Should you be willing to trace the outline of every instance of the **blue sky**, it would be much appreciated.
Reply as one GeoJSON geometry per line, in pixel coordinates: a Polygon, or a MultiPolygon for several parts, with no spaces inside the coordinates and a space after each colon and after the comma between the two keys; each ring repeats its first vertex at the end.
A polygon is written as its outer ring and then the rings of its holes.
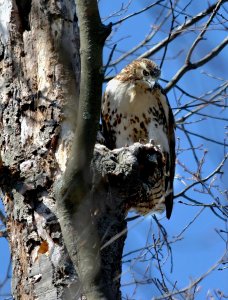
{"type": "MultiPolygon", "coordinates": [[[[209,209],[205,209],[196,220],[184,233],[181,240],[172,244],[173,262],[173,271],[170,273],[170,258],[163,267],[168,277],[172,282],[177,282],[178,289],[186,286],[213,266],[223,253],[226,245],[215,231],[221,229],[225,230],[223,221],[214,215],[209,209]]],[[[104,50],[104,61],[106,63],[114,43],[118,44],[113,56],[114,60],[140,42],[149,32],[151,27],[159,16],[160,7],[156,7],[126,21],[120,25],[113,28],[113,33],[104,50]]],[[[132,262],[123,264],[122,290],[124,296],[128,295],[129,299],[142,300],[152,299],[152,296],[161,295],[153,284],[138,285],[136,289],[134,284],[126,285],[134,278],[141,280],[144,276],[145,270],[149,270],[147,274],[155,277],[159,276],[152,260],[145,262],[139,262],[136,255],[123,258],[126,260],[132,257],[132,262]]],[[[217,86],[220,81],[202,73],[212,74],[222,78],[227,78],[227,68],[225,64],[225,49],[221,54],[199,70],[192,71],[185,75],[178,84],[192,94],[199,96],[217,86]]],[[[197,34],[190,32],[188,34],[172,42],[168,48],[167,57],[162,68],[162,79],[170,80],[183,63],[187,52],[197,34]]],[[[150,243],[153,233],[157,234],[157,228],[150,215],[145,218],[141,217],[129,223],[129,232],[124,251],[125,254],[140,247],[144,247],[146,242],[150,243]]],[[[182,230],[200,211],[202,207],[190,207],[176,202],[172,216],[169,221],[162,216],[158,216],[166,230],[170,239],[178,235],[182,230]]],[[[202,171],[204,176],[210,173],[222,159],[225,148],[199,138],[194,138],[194,145],[199,146],[201,150],[196,150],[199,156],[202,157],[203,151],[207,148],[206,164],[202,171]]],[[[195,299],[199,300],[207,299],[208,290],[220,289],[228,296],[228,287],[227,282],[228,270],[220,271],[216,269],[200,283],[201,288],[195,299]]],[[[223,141],[225,122],[219,121],[204,120],[203,122],[198,122],[187,125],[190,130],[211,138],[215,137],[219,141],[223,141]]],[[[168,19],[160,31],[149,44],[148,47],[138,50],[136,54],[123,61],[114,68],[108,69],[109,75],[115,75],[123,66],[166,37],[171,24],[171,19],[168,19]]],[[[197,60],[224,39],[225,33],[221,30],[208,32],[207,39],[201,43],[192,56],[197,60]]],[[[10,256],[5,238],[0,238],[0,282],[5,278],[10,256]]],[[[100,0],[99,4],[102,18],[106,18],[115,11],[119,11],[122,4],[126,5],[129,1],[116,1],[100,0]]],[[[185,11],[188,17],[203,10],[208,6],[208,2],[194,0],[185,11]]],[[[132,0],[126,15],[135,12],[153,2],[148,0],[132,0]]],[[[193,172],[195,169],[195,163],[189,152],[185,151],[178,156],[193,172]]],[[[206,108],[203,112],[222,117],[228,117],[222,109],[214,106],[206,108]]],[[[211,203],[212,199],[206,195],[191,191],[187,194],[195,199],[211,203]]],[[[177,133],[182,148],[189,148],[186,137],[179,129],[177,133]]],[[[170,91],[168,95],[172,107],[177,107],[174,92],[170,91]]],[[[180,192],[184,186],[180,181],[175,180],[175,193],[180,192]]],[[[227,188],[228,177],[227,173],[219,183],[223,188],[227,188]]],[[[155,53],[153,59],[159,64],[164,52],[155,53]]],[[[106,19],[105,23],[118,21],[122,16],[106,19]]],[[[0,291],[1,295],[9,291],[9,282],[0,291]]],[[[191,100],[184,95],[180,100],[182,105],[191,100]]],[[[178,2],[180,11],[189,1],[182,1],[178,2]]],[[[175,109],[176,118],[186,114],[186,110],[179,113],[175,109]]],[[[181,23],[185,21],[184,17],[180,15],[177,20],[181,23]]],[[[182,174],[182,168],[177,165],[177,174],[182,174]]],[[[201,117],[195,116],[190,121],[198,121],[201,117]]],[[[0,300],[6,299],[0,296],[0,300]]],[[[218,192],[218,197],[222,197],[218,192]]]]}
{"type": "MultiPolygon", "coordinates": [[[[2,286],[1,286],[0,291],[0,298],[1,300],[5,300],[7,295],[9,295],[10,287],[10,279],[7,279],[6,281],[6,276],[10,261],[10,253],[8,245],[8,241],[4,238],[0,238],[0,283],[2,286]],[[5,284],[2,285],[2,283],[4,282],[5,284]]],[[[4,211],[1,201],[0,202],[0,210],[4,211]]]]}

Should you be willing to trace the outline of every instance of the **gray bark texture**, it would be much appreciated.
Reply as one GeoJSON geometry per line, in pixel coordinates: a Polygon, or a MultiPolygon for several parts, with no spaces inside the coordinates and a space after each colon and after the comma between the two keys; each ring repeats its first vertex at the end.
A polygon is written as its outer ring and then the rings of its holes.
{"type": "Polygon", "coordinates": [[[80,64],[79,51],[79,35],[74,1],[6,1],[1,2],[0,11],[0,46],[0,102],[1,120],[0,118],[1,134],[0,140],[1,148],[1,197],[4,203],[7,215],[7,227],[12,256],[13,277],[12,282],[12,293],[15,299],[71,299],[64,296],[69,291],[68,287],[78,283],[77,276],[63,242],[59,223],[56,214],[55,200],[52,191],[52,185],[64,170],[71,144],[72,137],[75,131],[79,85],[80,64]]]}
{"type": "MultiPolygon", "coordinates": [[[[68,0],[38,0],[29,1],[3,0],[0,7],[0,145],[1,149],[0,164],[0,178],[1,196],[6,210],[8,235],[12,256],[12,293],[15,299],[31,300],[82,299],[90,300],[103,299],[121,299],[120,287],[121,259],[126,233],[126,212],[139,200],[147,197],[148,179],[153,173],[162,168],[162,154],[151,145],[137,145],[112,151],[97,143],[93,152],[95,137],[87,143],[86,139],[93,122],[88,116],[94,113],[92,104],[88,103],[85,114],[83,103],[79,101],[80,65],[79,42],[79,33],[74,1],[68,0]],[[84,154],[87,162],[79,165],[84,154]]],[[[87,65],[81,74],[82,78],[92,86],[95,75],[102,82],[102,76],[96,63],[91,73],[87,65]]],[[[102,56],[102,45],[108,32],[101,24],[101,35],[99,55],[102,56]]],[[[96,104],[94,126],[98,126],[100,98],[96,104]]],[[[81,46],[81,61],[86,64],[86,49],[88,45],[81,46]]],[[[80,94],[86,99],[94,97],[85,90],[80,94]]],[[[80,7],[81,18],[91,12],[80,7]]],[[[95,92],[101,94],[101,85],[95,92]]],[[[91,135],[96,134],[96,129],[92,128],[91,135]]],[[[92,29],[88,36],[95,34],[92,29]]]]}

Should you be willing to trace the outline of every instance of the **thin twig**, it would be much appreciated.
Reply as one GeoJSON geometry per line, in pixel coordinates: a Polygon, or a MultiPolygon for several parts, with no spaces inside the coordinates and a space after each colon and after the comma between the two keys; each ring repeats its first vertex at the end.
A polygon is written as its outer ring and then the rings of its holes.
{"type": "Polygon", "coordinates": [[[123,18],[118,21],[112,23],[112,27],[113,26],[120,24],[130,18],[142,13],[151,8],[154,6],[155,6],[164,1],[165,0],[160,0],[158,1],[157,1],[140,10],[129,15],[123,18]]]}
{"type": "Polygon", "coordinates": [[[221,264],[222,264],[227,255],[227,249],[224,254],[222,256],[211,268],[198,278],[196,280],[192,281],[192,283],[188,286],[182,289],[175,292],[165,294],[161,296],[155,297],[152,299],[157,300],[168,299],[166,298],[172,297],[176,295],[184,293],[191,290],[191,289],[195,287],[206,277],[213,271],[221,264]]]}
{"type": "Polygon", "coordinates": [[[197,213],[191,221],[184,227],[180,233],[175,236],[176,239],[177,237],[177,239],[181,237],[186,230],[192,225],[202,212],[204,211],[205,207],[202,207],[197,213]]]}
{"type": "Polygon", "coordinates": [[[179,193],[174,196],[174,198],[177,198],[183,195],[190,189],[194,186],[198,184],[203,183],[207,181],[216,174],[221,172],[221,168],[224,166],[226,159],[227,161],[228,155],[226,155],[216,169],[210,174],[206,177],[189,185],[183,190],[179,193]]]}
{"type": "Polygon", "coordinates": [[[108,59],[106,66],[104,68],[104,72],[103,72],[104,74],[104,76],[106,72],[108,67],[109,67],[110,62],[111,62],[114,52],[116,48],[117,44],[113,44],[115,45],[113,46],[108,59]]]}
{"type": "Polygon", "coordinates": [[[222,3],[222,0],[220,0],[216,5],[216,6],[207,22],[203,29],[193,43],[188,53],[186,58],[186,62],[187,64],[191,64],[191,57],[193,52],[197,45],[203,38],[203,37],[207,30],[214,17],[216,16],[216,14],[220,7],[222,3]]]}
{"type": "Polygon", "coordinates": [[[164,90],[167,94],[173,86],[182,78],[185,73],[191,70],[198,68],[206,63],[219,54],[228,43],[228,38],[226,37],[222,42],[209,53],[206,55],[201,59],[194,63],[186,62],[185,63],[178,71],[169,82],[164,89],[164,90]]]}
{"type": "MultiPolygon", "coordinates": [[[[127,52],[125,51],[123,51],[123,53],[119,58],[114,61],[110,63],[110,66],[114,66],[116,65],[123,60],[134,53],[139,49],[146,45],[151,39],[155,37],[156,34],[166,22],[168,20],[171,13],[171,11],[169,11],[167,15],[163,19],[160,23],[159,25],[156,25],[160,16],[160,15],[157,17],[153,26],[149,33],[139,44],[135,46],[127,52]]],[[[106,78],[105,81],[106,81],[110,80],[106,78]]]]}
{"type": "Polygon", "coordinates": [[[193,155],[197,164],[199,164],[199,162],[198,158],[196,154],[195,147],[194,149],[193,143],[190,137],[189,138],[189,134],[186,130],[183,123],[182,125],[181,123],[181,127],[184,132],[186,136],[190,146],[192,150],[193,155]]]}
{"type": "Polygon", "coordinates": [[[167,294],[168,290],[164,277],[164,274],[161,266],[158,250],[156,246],[156,240],[154,236],[154,233],[152,236],[155,247],[154,248],[155,252],[155,256],[157,263],[160,274],[161,275],[162,283],[161,285],[163,290],[163,292],[164,290],[167,294]]]}
{"type": "MultiPolygon", "coordinates": [[[[170,8],[172,16],[172,18],[169,34],[168,39],[169,41],[174,27],[175,18],[174,11],[173,7],[172,0],[169,0],[170,4],[170,8]]],[[[165,58],[167,52],[168,46],[170,43],[168,42],[165,46],[163,54],[160,65],[160,68],[162,68],[165,58]]]]}
{"type": "MultiPolygon", "coordinates": [[[[228,144],[224,142],[224,143],[221,142],[211,138],[206,137],[197,133],[190,131],[186,129],[185,128],[185,132],[186,132],[192,135],[200,138],[213,143],[216,144],[223,146],[228,146],[228,144]]],[[[178,127],[180,130],[184,130],[179,126],[178,127]]]]}
{"type": "MultiPolygon", "coordinates": [[[[164,39],[159,43],[155,46],[138,57],[139,58],[150,57],[161,49],[168,43],[172,41],[177,37],[182,34],[185,30],[199,21],[209,14],[213,11],[217,4],[217,1],[216,3],[210,6],[205,10],[201,12],[195,16],[191,19],[185,22],[181,25],[175,30],[173,32],[170,37],[171,38],[168,37],[164,39]]],[[[224,3],[228,1],[228,0],[223,0],[222,3],[224,3]]]]}

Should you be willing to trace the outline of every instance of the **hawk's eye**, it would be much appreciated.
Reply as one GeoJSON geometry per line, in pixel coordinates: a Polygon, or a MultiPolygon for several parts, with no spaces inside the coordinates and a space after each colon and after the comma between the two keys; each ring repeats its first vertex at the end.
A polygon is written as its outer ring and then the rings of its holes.
{"type": "Polygon", "coordinates": [[[154,68],[154,69],[150,71],[150,75],[153,77],[159,77],[161,73],[160,69],[158,67],[154,68]]]}
{"type": "Polygon", "coordinates": [[[149,76],[149,72],[148,72],[145,70],[143,70],[143,75],[145,76],[149,76]]]}

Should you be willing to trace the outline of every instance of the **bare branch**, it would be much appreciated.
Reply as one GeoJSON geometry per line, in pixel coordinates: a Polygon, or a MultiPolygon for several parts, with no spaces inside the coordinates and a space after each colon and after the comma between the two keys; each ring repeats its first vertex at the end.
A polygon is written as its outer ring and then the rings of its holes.
{"type": "Polygon", "coordinates": [[[110,15],[102,19],[102,22],[106,22],[109,19],[115,17],[120,16],[124,14],[128,11],[129,8],[132,3],[133,0],[129,0],[128,3],[127,2],[125,6],[124,3],[122,3],[120,9],[111,13],[110,15]]]}
{"type": "Polygon", "coordinates": [[[89,206],[92,202],[92,197],[90,189],[92,182],[92,176],[90,166],[93,154],[99,122],[103,75],[102,68],[102,56],[104,43],[111,30],[111,26],[104,26],[101,21],[98,7],[97,0],[83,1],[85,0],[76,0],[77,16],[79,21],[80,35],[80,49],[81,71],[79,105],[76,129],[72,144],[71,155],[67,163],[67,168],[55,186],[55,194],[57,202],[59,220],[67,249],[75,269],[79,277],[85,295],[87,300],[94,299],[106,299],[104,288],[101,283],[100,268],[99,241],[98,230],[93,224],[94,220],[94,216],[89,206]]]}
{"type": "MultiPolygon", "coordinates": [[[[224,82],[218,87],[212,91],[210,91],[210,94],[211,94],[216,91],[216,94],[214,94],[208,99],[207,100],[206,96],[209,96],[209,93],[206,94],[201,96],[197,96],[193,95],[186,91],[182,88],[179,85],[175,84],[174,88],[178,89],[181,92],[188,97],[193,99],[201,101],[205,103],[209,103],[220,107],[228,107],[224,104],[219,104],[220,101],[214,100],[218,95],[221,96],[222,92],[223,92],[227,89],[228,85],[228,83],[226,82],[224,82]]],[[[198,103],[194,104],[195,102],[196,101],[192,101],[187,103],[186,104],[181,106],[173,107],[173,109],[178,109],[176,110],[180,111],[183,109],[188,108],[195,107],[199,105],[202,105],[202,103],[198,103]]],[[[170,81],[163,79],[161,81],[168,83],[170,81]]]]}
{"type": "Polygon", "coordinates": [[[117,44],[114,44],[114,45],[110,53],[106,66],[104,68],[104,72],[103,70],[104,76],[106,72],[108,67],[109,67],[109,65],[111,61],[113,55],[116,48],[117,44]]]}
{"type": "MultiPolygon", "coordinates": [[[[171,34],[171,36],[166,38],[159,43],[151,49],[145,52],[137,58],[150,57],[160,50],[161,49],[168,43],[172,41],[177,37],[182,34],[185,30],[199,21],[212,12],[215,8],[217,4],[217,1],[216,3],[210,6],[205,10],[195,16],[191,19],[185,22],[181,25],[171,34]]],[[[222,0],[222,4],[223,3],[227,2],[227,0],[222,0]]]]}
{"type": "Polygon", "coordinates": [[[209,53],[200,60],[198,62],[192,63],[193,67],[194,68],[199,67],[203,65],[219,54],[223,49],[224,48],[227,46],[228,42],[228,38],[226,37],[222,42],[209,53]]]}
{"type": "Polygon", "coordinates": [[[205,208],[206,207],[202,207],[193,218],[181,231],[180,233],[175,236],[175,238],[180,238],[183,234],[195,221],[201,214],[204,210],[205,208]]]}
{"type": "Polygon", "coordinates": [[[193,43],[186,58],[186,64],[191,64],[191,57],[193,52],[197,45],[203,38],[203,37],[212,21],[220,7],[222,3],[222,0],[219,0],[217,4],[211,15],[203,29],[193,43]]]}
{"type": "Polygon", "coordinates": [[[118,21],[112,23],[112,27],[113,26],[120,24],[128,19],[144,12],[148,10],[154,6],[158,5],[159,4],[165,0],[159,0],[155,2],[142,9],[127,16],[123,18],[118,21]]]}
{"type": "Polygon", "coordinates": [[[228,43],[228,38],[226,37],[222,42],[209,53],[200,60],[194,63],[187,63],[186,61],[182,68],[178,71],[164,89],[167,94],[173,86],[182,78],[185,73],[191,70],[193,70],[203,65],[219,54],[228,43]]]}
{"type": "MultiPolygon", "coordinates": [[[[221,142],[211,138],[206,137],[197,133],[190,131],[186,129],[185,128],[185,132],[189,133],[190,134],[198,137],[207,141],[209,141],[215,144],[217,144],[223,146],[228,146],[228,144],[224,142],[224,143],[221,142]]],[[[182,130],[182,128],[178,126],[178,128],[182,130]]]]}
{"type": "Polygon", "coordinates": [[[199,184],[203,183],[207,181],[211,178],[216,174],[221,172],[221,169],[224,165],[228,157],[228,156],[227,154],[215,170],[210,174],[206,177],[189,185],[183,190],[179,193],[174,196],[174,198],[177,198],[183,195],[190,189],[194,186],[198,184],[199,184]]]}
{"type": "MultiPolygon", "coordinates": [[[[130,55],[134,53],[139,49],[142,47],[152,39],[159,30],[166,22],[169,18],[171,14],[171,11],[169,11],[167,15],[162,20],[159,25],[156,25],[156,20],[150,31],[150,33],[137,45],[133,47],[133,48],[126,52],[125,50],[123,54],[117,59],[115,61],[111,62],[110,66],[113,66],[117,64],[126,58],[130,55]]],[[[106,78],[105,81],[109,80],[111,78],[106,78]]],[[[159,17],[159,15],[157,18],[158,21],[159,17]]]]}
{"type": "Polygon", "coordinates": [[[198,156],[196,154],[195,147],[194,149],[193,142],[190,137],[188,132],[186,130],[184,124],[182,124],[181,127],[184,132],[186,136],[188,141],[191,148],[191,150],[193,154],[193,156],[197,164],[199,164],[198,156]]]}
{"type": "Polygon", "coordinates": [[[207,106],[202,107],[202,105],[200,105],[199,109],[196,109],[192,111],[187,108],[184,109],[189,112],[189,113],[179,120],[177,120],[177,124],[181,121],[186,120],[190,117],[194,115],[197,115],[208,118],[209,119],[214,119],[222,121],[228,122],[228,118],[224,117],[220,117],[216,116],[203,113],[200,113],[199,110],[201,110],[207,106]]]}
{"type": "MultiPolygon", "coordinates": [[[[172,0],[170,0],[170,8],[172,16],[172,18],[169,34],[168,39],[169,41],[174,27],[175,18],[173,4],[172,5],[172,0]]],[[[169,43],[168,42],[165,46],[164,52],[161,60],[160,67],[161,68],[162,68],[163,64],[167,51],[169,43]]]]}
{"type": "Polygon", "coordinates": [[[170,293],[162,295],[163,296],[155,297],[154,300],[159,300],[166,299],[170,297],[172,297],[176,295],[184,293],[188,291],[190,291],[195,287],[206,277],[213,271],[217,268],[218,268],[218,266],[224,262],[224,259],[226,259],[227,253],[227,251],[225,251],[225,252],[222,256],[208,271],[203,274],[198,278],[195,280],[188,286],[175,292],[170,293]]]}

